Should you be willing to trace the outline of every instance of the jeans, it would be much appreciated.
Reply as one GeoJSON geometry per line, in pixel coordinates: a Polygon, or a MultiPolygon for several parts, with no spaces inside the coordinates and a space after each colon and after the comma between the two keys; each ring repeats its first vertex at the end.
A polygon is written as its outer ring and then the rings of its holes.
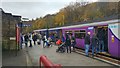
{"type": "Polygon", "coordinates": [[[97,55],[98,52],[97,47],[92,45],[92,56],[94,56],[94,51],[95,51],[97,55]]]}
{"type": "Polygon", "coordinates": [[[69,45],[70,46],[66,46],[67,50],[67,54],[69,49],[70,53],[71,53],[71,46],[69,45]]]}
{"type": "Polygon", "coordinates": [[[101,40],[99,42],[99,52],[104,52],[104,42],[105,41],[101,40]],[[102,48],[102,49],[101,50],[101,48],[102,48]]]}
{"type": "Polygon", "coordinates": [[[90,45],[86,44],[85,45],[85,53],[87,57],[88,55],[88,53],[90,45]]]}

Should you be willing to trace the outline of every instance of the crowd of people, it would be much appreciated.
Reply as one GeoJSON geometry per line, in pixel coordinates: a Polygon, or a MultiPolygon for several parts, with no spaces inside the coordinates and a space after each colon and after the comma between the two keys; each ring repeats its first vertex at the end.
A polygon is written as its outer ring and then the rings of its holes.
{"type": "MultiPolygon", "coordinates": [[[[61,50],[59,49],[61,48],[65,50],[61,52],[65,52],[66,51],[68,53],[72,53],[70,52],[75,51],[76,40],[74,36],[72,34],[68,33],[65,34],[65,36],[57,37],[59,36],[53,35],[53,34],[48,37],[44,34],[36,33],[35,32],[31,33],[25,34],[21,36],[21,44],[22,42],[21,47],[22,49],[22,44],[25,43],[25,46],[28,47],[28,41],[29,43],[29,47],[30,47],[34,46],[32,44],[32,40],[34,43],[34,45],[38,45],[36,44],[40,45],[42,40],[43,44],[43,48],[52,46],[52,43],[56,43],[54,44],[58,45],[58,47],[57,51],[61,50]],[[72,50],[71,48],[72,46],[72,50]],[[37,41],[38,40],[40,41],[37,41]]],[[[94,58],[94,52],[97,54],[100,50],[101,52],[101,47],[102,49],[103,51],[104,49],[103,45],[102,47],[100,46],[105,44],[104,43],[101,38],[100,40],[96,37],[98,36],[94,33],[91,39],[90,36],[90,32],[88,32],[85,37],[84,40],[85,38],[85,54],[88,58],[89,54],[90,47],[92,47],[92,55],[94,58]]]]}
{"type": "Polygon", "coordinates": [[[29,47],[32,47],[33,46],[32,41],[34,42],[34,45],[37,45],[37,41],[40,37],[40,35],[34,32],[32,33],[22,34],[21,37],[21,48],[22,50],[22,46],[24,43],[26,47],[28,47],[28,43],[29,43],[29,47]]]}

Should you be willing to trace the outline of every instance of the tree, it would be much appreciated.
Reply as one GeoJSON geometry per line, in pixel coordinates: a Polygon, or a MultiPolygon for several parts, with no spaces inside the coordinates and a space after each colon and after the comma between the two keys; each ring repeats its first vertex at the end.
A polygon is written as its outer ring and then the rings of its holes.
{"type": "Polygon", "coordinates": [[[38,29],[45,28],[49,27],[47,28],[62,26],[68,24],[74,24],[75,22],[79,22],[93,20],[102,19],[106,17],[110,17],[109,16],[120,14],[118,12],[118,3],[116,2],[97,2],[93,3],[83,2],[82,3],[78,2],[71,2],[69,5],[61,9],[60,10],[58,13],[54,14],[47,14],[46,16],[38,18],[37,19],[33,21],[33,24],[32,29],[38,29]]]}

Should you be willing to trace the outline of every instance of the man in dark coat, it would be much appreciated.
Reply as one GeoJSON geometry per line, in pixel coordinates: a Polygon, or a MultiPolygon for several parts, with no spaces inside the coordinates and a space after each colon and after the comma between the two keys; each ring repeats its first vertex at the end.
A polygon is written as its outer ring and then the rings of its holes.
{"type": "Polygon", "coordinates": [[[104,29],[101,28],[101,29],[98,35],[99,41],[99,52],[104,52],[104,46],[105,48],[104,43],[104,38],[105,40],[104,35],[105,37],[104,33],[104,29]]]}
{"type": "Polygon", "coordinates": [[[67,54],[69,50],[71,54],[71,41],[68,34],[66,34],[65,44],[66,46],[67,52],[67,54]]]}
{"type": "Polygon", "coordinates": [[[98,45],[98,39],[95,33],[94,33],[91,40],[92,50],[92,57],[94,57],[94,50],[97,54],[97,47],[98,49],[97,43],[98,45]]]}
{"type": "Polygon", "coordinates": [[[87,35],[86,33],[85,40],[85,53],[88,58],[88,54],[90,45],[90,33],[89,31],[87,35]]]}
{"type": "Polygon", "coordinates": [[[34,45],[36,45],[37,37],[37,35],[35,33],[33,36],[34,45]]]}

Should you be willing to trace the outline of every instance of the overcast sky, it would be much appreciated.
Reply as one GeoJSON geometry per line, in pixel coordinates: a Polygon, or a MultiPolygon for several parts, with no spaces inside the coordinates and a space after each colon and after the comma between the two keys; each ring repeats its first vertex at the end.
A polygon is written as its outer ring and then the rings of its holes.
{"type": "Polygon", "coordinates": [[[34,19],[38,17],[42,17],[48,14],[52,14],[57,13],[60,9],[65,7],[65,6],[69,5],[70,1],[71,2],[81,1],[79,2],[88,1],[98,1],[96,0],[2,0],[2,5],[0,5],[3,9],[5,12],[11,13],[15,15],[21,15],[23,17],[31,19],[34,18],[34,19]]]}
{"type": "Polygon", "coordinates": [[[47,14],[52,14],[58,12],[59,10],[60,9],[68,5],[66,4],[68,3],[62,2],[3,2],[2,5],[2,7],[5,12],[9,12],[15,14],[16,15],[20,15],[24,17],[31,18],[29,19],[33,18],[40,17],[42,16],[42,17],[46,15],[47,14]]]}

